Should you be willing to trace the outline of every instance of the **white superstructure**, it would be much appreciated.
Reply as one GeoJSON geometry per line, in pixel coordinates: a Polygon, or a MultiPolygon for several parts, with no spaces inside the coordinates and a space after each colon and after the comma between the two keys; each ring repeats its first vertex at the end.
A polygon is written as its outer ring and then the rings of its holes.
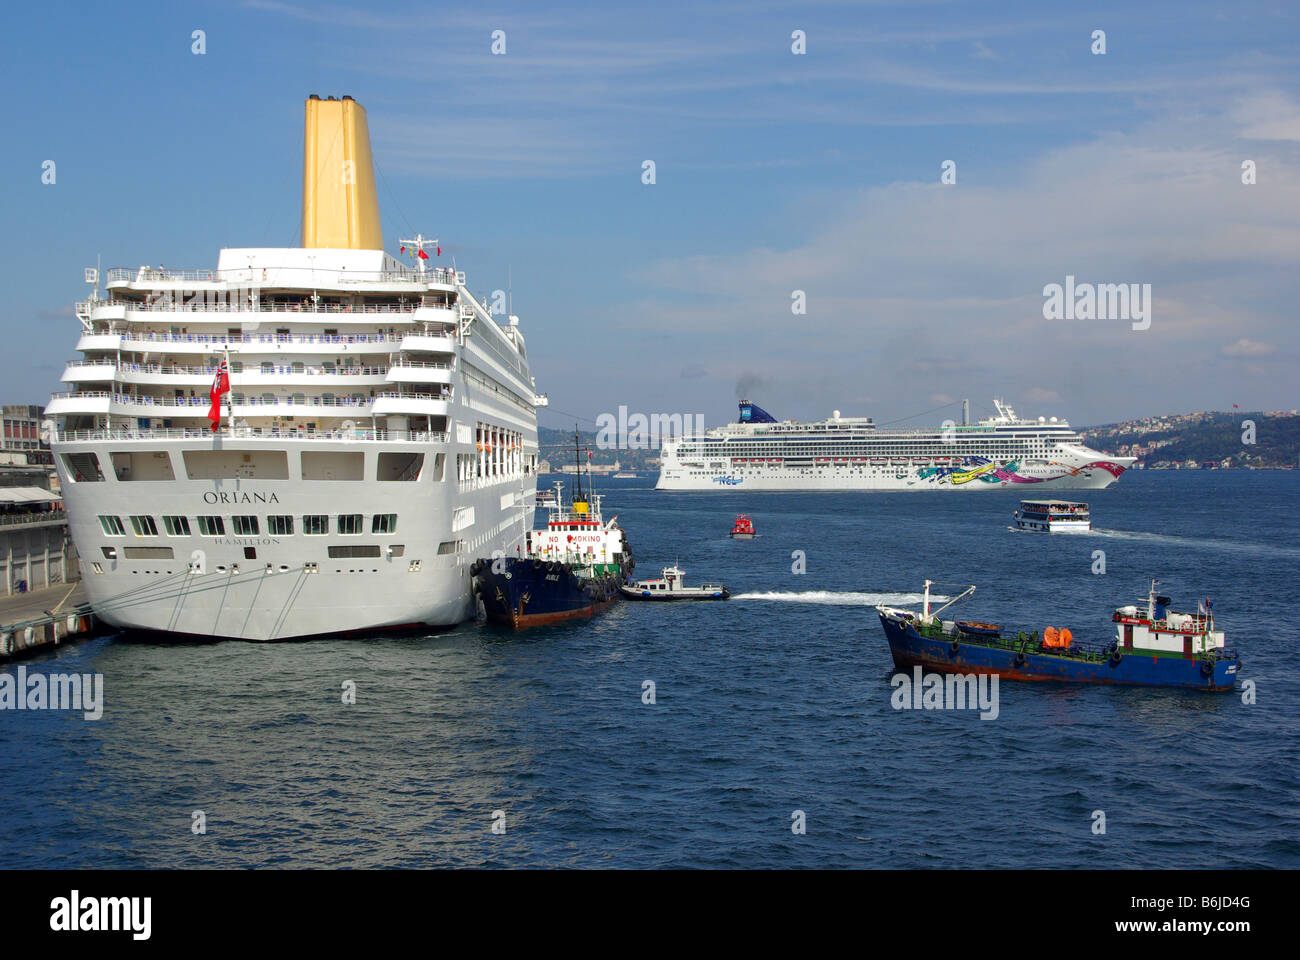
{"type": "MultiPolygon", "coordinates": [[[[417,259],[415,268],[379,249],[315,247],[222,249],[214,270],[180,271],[149,266],[106,271],[107,294],[77,305],[82,359],[70,363],[49,406],[52,446],[87,594],[98,615],[112,625],[177,633],[265,640],[413,625],[450,626],[475,614],[468,566],[476,557],[514,549],[532,526],[537,458],[536,394],[517,317],[500,325],[466,287],[464,274],[417,259]],[[210,386],[220,362],[229,363],[230,383],[215,433],[208,420],[210,386]]],[[[328,170],[313,181],[313,108],[310,100],[303,228],[318,237],[331,217],[328,170]]],[[[374,202],[367,138],[362,153],[360,203],[374,202]]],[[[352,229],[356,196],[349,193],[342,217],[352,229]]],[[[320,135],[318,143],[352,142],[356,125],[343,138],[320,135]]],[[[418,236],[401,244],[421,252],[432,243],[418,236]]]]}
{"type": "Polygon", "coordinates": [[[1021,419],[1007,403],[996,400],[996,414],[975,424],[948,422],[934,429],[879,429],[871,418],[843,418],[837,410],[830,419],[814,422],[778,421],[750,402],[740,403],[740,421],[693,436],[663,441],[658,490],[740,489],[769,490],[880,490],[979,489],[1031,485],[1087,489],[1106,487],[1134,462],[1134,458],[1115,457],[1088,448],[1066,421],[1055,418],[1021,419]]]}

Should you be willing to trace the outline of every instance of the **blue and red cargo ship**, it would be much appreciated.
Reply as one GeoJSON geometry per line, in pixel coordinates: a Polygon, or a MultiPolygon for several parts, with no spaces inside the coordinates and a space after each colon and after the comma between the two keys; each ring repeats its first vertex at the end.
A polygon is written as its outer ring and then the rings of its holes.
{"type": "Polygon", "coordinates": [[[1006,679],[1161,686],[1216,691],[1232,690],[1242,662],[1224,646],[1224,633],[1215,629],[1211,602],[1203,601],[1197,614],[1180,614],[1169,609],[1170,598],[1157,594],[1158,581],[1152,581],[1148,595],[1137,604],[1118,607],[1111,618],[1117,631],[1108,645],[1076,642],[1070,630],[1048,626],[1041,632],[1011,634],[998,624],[966,620],[941,620],[939,615],[951,605],[975,592],[973,585],[931,613],[930,581],[926,581],[922,612],[884,606],[876,606],[897,669],[906,670],[917,666],[940,673],[995,674],[1006,679]]]}

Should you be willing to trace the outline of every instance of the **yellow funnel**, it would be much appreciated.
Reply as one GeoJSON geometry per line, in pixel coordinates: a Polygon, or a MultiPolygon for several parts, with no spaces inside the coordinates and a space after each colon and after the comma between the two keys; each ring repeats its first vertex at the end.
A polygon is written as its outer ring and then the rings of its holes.
{"type": "Polygon", "coordinates": [[[383,248],[382,236],[365,108],[351,98],[321,100],[314,95],[306,101],[301,241],[304,248],[344,248],[378,250],[383,248]]]}

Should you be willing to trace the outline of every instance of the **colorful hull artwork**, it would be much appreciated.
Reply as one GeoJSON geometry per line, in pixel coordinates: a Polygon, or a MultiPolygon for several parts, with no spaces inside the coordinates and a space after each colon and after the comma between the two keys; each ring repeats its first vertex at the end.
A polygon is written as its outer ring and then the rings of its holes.
{"type": "Polygon", "coordinates": [[[1049,476],[1032,477],[1019,474],[1019,462],[1013,461],[1001,466],[985,457],[965,457],[961,465],[928,467],[917,470],[918,478],[932,482],[943,484],[959,485],[975,481],[987,483],[1013,483],[1030,484],[1046,482],[1079,475],[1083,471],[1093,469],[1104,469],[1117,479],[1127,468],[1109,461],[1094,461],[1075,468],[1058,465],[1059,472],[1049,476]]]}

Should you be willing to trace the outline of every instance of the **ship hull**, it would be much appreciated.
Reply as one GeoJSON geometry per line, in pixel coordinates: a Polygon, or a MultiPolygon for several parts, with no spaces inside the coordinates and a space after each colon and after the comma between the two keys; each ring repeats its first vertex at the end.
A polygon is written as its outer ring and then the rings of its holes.
{"type": "Polygon", "coordinates": [[[516,629],[553,624],[575,619],[588,619],[604,611],[619,599],[620,575],[612,572],[591,578],[579,577],[565,564],[512,558],[484,562],[474,581],[488,621],[516,629]]]}
{"type": "MultiPolygon", "coordinates": [[[[88,601],[101,621],[117,628],[177,636],[263,641],[451,626],[474,618],[477,610],[469,568],[473,557],[455,547],[472,537],[480,550],[505,550],[520,542],[533,520],[531,483],[521,491],[517,480],[461,490],[455,483],[426,476],[410,483],[355,481],[345,485],[336,480],[194,480],[175,478],[162,483],[64,480],[63,495],[88,601]],[[366,523],[359,535],[340,535],[334,520],[325,535],[306,535],[302,517],[311,514],[335,517],[342,512],[361,514],[366,523]],[[159,535],[138,538],[127,525],[125,536],[107,536],[98,517],[105,514],[127,520],[143,513],[155,518],[159,535]],[[214,537],[201,536],[197,516],[221,516],[225,533],[214,537]],[[393,533],[373,536],[369,519],[376,514],[396,515],[393,533]],[[191,535],[168,537],[163,517],[187,516],[191,535]],[[288,536],[269,533],[269,515],[292,515],[295,524],[288,536]],[[258,534],[234,536],[234,516],[256,516],[258,534]]],[[[305,451],[316,453],[332,449],[321,442],[217,437],[210,441],[157,440],[134,445],[167,454],[181,464],[187,450],[207,450],[224,445],[252,451],[286,450],[292,463],[305,451]]],[[[363,452],[371,461],[383,452],[423,452],[431,465],[446,445],[352,441],[340,449],[363,452]]],[[[128,444],[56,443],[56,463],[63,465],[65,454],[95,452],[101,463],[112,463],[111,453],[128,444]]]]}
{"type": "Polygon", "coordinates": [[[1124,654],[1116,664],[1110,661],[1094,662],[1050,655],[1026,653],[1018,663],[1018,651],[967,643],[961,643],[924,637],[908,626],[883,616],[881,620],[895,665],[900,671],[919,666],[928,671],[950,674],[989,674],[1017,680],[1172,687],[1217,692],[1232,691],[1241,663],[1237,660],[1217,660],[1210,676],[1205,675],[1200,659],[1145,655],[1135,652],[1124,654]]]}
{"type": "Polygon", "coordinates": [[[945,467],[911,467],[889,470],[879,468],[830,465],[803,469],[777,467],[696,472],[667,468],[662,470],[656,485],[657,490],[697,491],[710,490],[908,492],[931,491],[972,491],[1006,489],[1043,491],[1050,490],[1100,490],[1114,483],[1132,461],[1107,459],[1094,465],[1046,470],[1022,470],[1011,464],[973,475],[945,467]]]}

